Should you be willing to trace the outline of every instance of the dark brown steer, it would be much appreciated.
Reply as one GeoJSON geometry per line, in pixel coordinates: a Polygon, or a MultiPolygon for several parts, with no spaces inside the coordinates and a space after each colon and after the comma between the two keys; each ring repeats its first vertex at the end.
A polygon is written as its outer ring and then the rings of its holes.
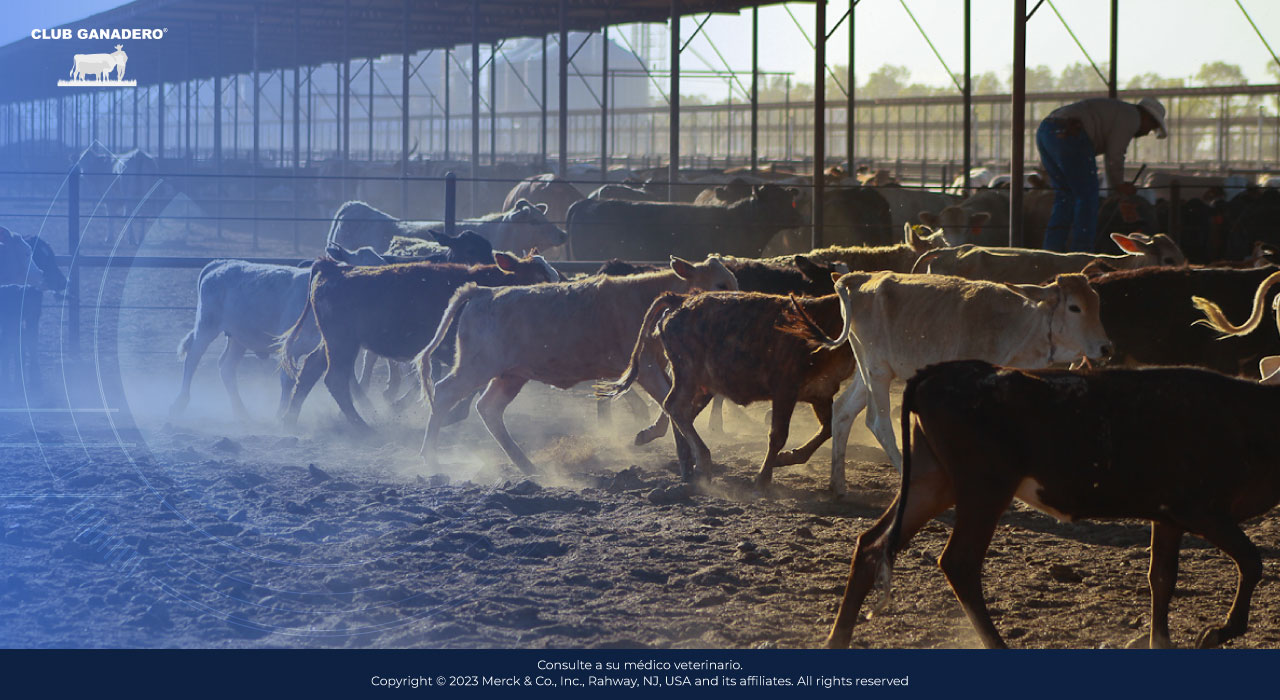
{"type": "MultiPolygon", "coordinates": [[[[823,350],[800,319],[789,297],[747,292],[712,292],[692,296],[670,293],[659,296],[649,308],[626,371],[617,381],[597,386],[600,396],[614,396],[624,391],[639,377],[640,365],[655,330],[671,369],[671,387],[662,407],[696,459],[697,473],[706,476],[711,463],[710,451],[692,424],[714,395],[722,395],[741,405],[767,400],[773,402],[769,446],[758,476],[759,483],[769,483],[774,467],[805,463],[831,435],[832,401],[842,381],[850,377],[855,367],[852,351],[846,343],[833,350],[823,350]],[[796,403],[809,402],[821,425],[819,432],[795,450],[783,451],[796,403]]],[[[825,331],[842,325],[839,297],[832,295],[794,300],[825,331]]],[[[681,454],[681,474],[688,478],[693,466],[688,454],[681,454]]]]}
{"type": "Polygon", "coordinates": [[[1263,514],[1280,502],[1280,442],[1275,431],[1280,389],[1207,371],[1183,368],[1116,369],[1078,372],[1063,370],[1014,370],[975,360],[937,364],[920,371],[906,385],[902,415],[904,463],[899,497],[870,529],[858,538],[847,586],[827,647],[847,647],[860,607],[878,576],[885,584],[886,601],[893,558],[923,525],[954,505],[955,527],[938,562],[968,618],[987,647],[1005,647],[984,603],[980,568],[999,520],[1014,498],[1062,520],[1091,519],[1139,519],[1152,521],[1150,584],[1152,599],[1149,647],[1171,647],[1167,616],[1175,588],[1180,540],[1189,531],[1217,546],[1236,563],[1239,576],[1235,598],[1225,623],[1205,628],[1196,639],[1198,647],[1213,647],[1245,633],[1251,596],[1263,573],[1260,554],[1238,523],[1263,514]],[[1146,439],[1155,427],[1159,438],[1146,439]]]}
{"type": "Polygon", "coordinates": [[[351,385],[356,357],[362,348],[391,360],[406,361],[414,358],[431,341],[445,308],[456,289],[470,283],[486,286],[528,285],[559,280],[558,273],[538,254],[519,259],[505,253],[495,253],[495,265],[467,266],[449,263],[412,263],[375,267],[349,267],[328,259],[316,260],[312,268],[308,301],[295,325],[284,336],[282,365],[297,381],[284,418],[286,425],[295,425],[304,400],[321,375],[346,418],[359,429],[369,429],[352,402],[351,385]],[[306,356],[300,372],[293,362],[291,350],[313,312],[322,338],[320,345],[306,356]]]}

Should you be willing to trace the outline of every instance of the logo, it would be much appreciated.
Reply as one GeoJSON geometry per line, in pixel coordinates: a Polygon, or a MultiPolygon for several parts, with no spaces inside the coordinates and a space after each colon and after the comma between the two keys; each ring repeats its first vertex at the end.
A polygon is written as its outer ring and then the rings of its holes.
{"type": "Polygon", "coordinates": [[[136,87],[137,80],[124,80],[128,57],[121,44],[116,44],[114,53],[84,54],[75,54],[69,74],[70,80],[58,80],[58,86],[92,87],[103,86],[136,87]],[[117,73],[115,79],[108,79],[113,72],[117,73]]]}

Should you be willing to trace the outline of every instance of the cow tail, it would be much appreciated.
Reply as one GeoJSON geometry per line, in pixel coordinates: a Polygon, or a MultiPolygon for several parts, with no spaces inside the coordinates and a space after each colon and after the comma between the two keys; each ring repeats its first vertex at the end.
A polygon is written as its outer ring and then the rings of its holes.
{"type": "Polygon", "coordinates": [[[918,384],[919,375],[909,380],[904,391],[901,413],[902,453],[903,460],[900,487],[893,522],[884,538],[883,556],[877,578],[882,590],[882,596],[874,608],[874,613],[882,613],[891,603],[892,569],[895,561],[903,522],[908,501],[912,454],[912,414],[915,408],[915,395],[918,384]]]}
{"type": "Polygon", "coordinates": [[[833,341],[817,323],[808,315],[796,294],[793,291],[790,295],[791,302],[799,318],[813,336],[824,344],[824,347],[814,350],[815,353],[825,349],[825,344],[834,343],[836,348],[841,344],[833,341]]]}
{"type": "Polygon", "coordinates": [[[654,300],[647,311],[641,326],[626,369],[620,378],[611,382],[603,382],[595,385],[595,395],[600,398],[609,398],[621,395],[636,381],[647,342],[650,338],[657,323],[668,310],[684,301],[685,295],[674,292],[665,292],[654,300]]]}
{"type": "Polygon", "coordinates": [[[1253,308],[1250,316],[1243,325],[1237,326],[1228,321],[1224,313],[1218,305],[1207,299],[1197,296],[1192,297],[1192,304],[1207,317],[1196,321],[1191,325],[1205,325],[1221,333],[1220,339],[1230,337],[1247,335],[1257,328],[1264,315],[1266,297],[1270,287],[1280,281],[1280,272],[1276,272],[1267,277],[1258,287],[1253,303],[1253,308]]]}
{"type": "Polygon", "coordinates": [[[312,266],[308,286],[307,298],[302,311],[298,319],[284,335],[278,337],[273,347],[280,355],[280,366],[290,377],[297,379],[299,375],[299,370],[293,358],[293,348],[301,334],[303,328],[309,315],[314,313],[312,291],[318,267],[326,264],[333,265],[331,261],[317,260],[312,266]]]}
{"type": "MultiPolygon", "coordinates": [[[[473,282],[464,285],[455,292],[443,314],[434,336],[421,353],[415,358],[414,363],[418,370],[422,387],[422,395],[428,404],[434,404],[434,382],[432,378],[430,359],[432,355],[443,342],[451,325],[472,298],[478,294],[482,288],[473,282]]],[[[455,363],[459,359],[455,352],[455,363]]]]}
{"type": "Polygon", "coordinates": [[[839,297],[841,303],[840,308],[843,321],[842,330],[835,340],[830,338],[819,328],[817,338],[821,342],[824,348],[830,350],[836,349],[849,340],[852,330],[851,294],[846,277],[835,284],[835,291],[839,297]]]}

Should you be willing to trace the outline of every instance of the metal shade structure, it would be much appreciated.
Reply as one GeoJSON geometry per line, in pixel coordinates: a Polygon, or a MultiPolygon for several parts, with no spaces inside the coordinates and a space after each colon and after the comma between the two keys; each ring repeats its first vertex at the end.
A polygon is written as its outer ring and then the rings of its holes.
{"type": "MultiPolygon", "coordinates": [[[[166,30],[162,40],[101,40],[106,52],[115,43],[127,44],[130,76],[142,86],[281,69],[435,49],[521,37],[537,37],[564,31],[595,31],[608,24],[667,21],[674,6],[669,0],[359,0],[140,0],[58,27],[72,29],[134,28],[166,30]]],[[[0,48],[0,57],[10,66],[72,65],[67,42],[26,38],[0,48]]],[[[6,101],[21,101],[66,95],[40,70],[9,70],[0,75],[0,93],[6,101]]],[[[678,0],[678,14],[737,13],[756,4],[742,0],[678,0]]]]}

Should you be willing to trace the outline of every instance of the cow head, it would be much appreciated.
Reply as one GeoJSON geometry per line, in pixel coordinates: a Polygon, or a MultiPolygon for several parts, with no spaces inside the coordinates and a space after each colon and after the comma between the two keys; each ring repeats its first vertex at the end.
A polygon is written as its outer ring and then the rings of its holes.
{"type": "Polygon", "coordinates": [[[736,277],[724,265],[719,257],[714,255],[699,263],[693,263],[675,256],[671,256],[670,266],[677,276],[688,282],[692,288],[710,291],[734,291],[739,289],[736,277]]]}
{"type": "Polygon", "coordinates": [[[948,245],[941,232],[935,232],[923,225],[913,225],[908,222],[904,222],[904,242],[908,245],[918,254],[922,254],[936,248],[944,247],[948,245]]]}
{"type": "Polygon", "coordinates": [[[546,216],[547,207],[546,203],[534,204],[522,199],[517,201],[513,208],[502,215],[503,222],[521,225],[523,230],[521,240],[530,247],[551,248],[562,245],[567,241],[568,235],[564,230],[548,220],[546,216]]]}
{"type": "Polygon", "coordinates": [[[1130,255],[1143,256],[1148,266],[1181,266],[1187,264],[1187,259],[1177,244],[1165,234],[1156,234],[1153,238],[1140,233],[1127,234],[1119,233],[1111,233],[1110,237],[1122,251],[1130,255]]]}
{"type": "Polygon", "coordinates": [[[924,211],[919,212],[917,216],[921,222],[942,236],[948,246],[956,246],[971,242],[981,234],[982,228],[991,218],[990,213],[984,212],[970,213],[961,207],[952,205],[944,208],[941,212],[935,213],[924,211]]]}
{"type": "Polygon", "coordinates": [[[1008,289],[1041,307],[1050,317],[1049,333],[1050,349],[1049,363],[1069,363],[1083,357],[1093,360],[1108,358],[1112,353],[1112,347],[1101,321],[1099,296],[1082,273],[1058,275],[1054,282],[1046,285],[1026,285],[1004,284],[1008,289]]]}
{"type": "Polygon", "coordinates": [[[511,254],[499,251],[494,253],[494,263],[506,274],[512,276],[510,284],[535,284],[543,282],[559,282],[561,278],[559,274],[534,248],[526,257],[518,258],[511,254]]]}
{"type": "Polygon", "coordinates": [[[473,231],[467,230],[461,232],[455,236],[449,236],[438,230],[431,230],[427,232],[434,242],[448,249],[448,261],[464,264],[492,264],[495,259],[494,251],[489,241],[473,231]]]}
{"type": "Polygon", "coordinates": [[[715,187],[714,190],[716,197],[721,203],[731,203],[736,202],[751,196],[752,192],[752,187],[746,180],[740,177],[735,177],[729,181],[727,185],[715,187]]]}
{"type": "Polygon", "coordinates": [[[756,217],[760,222],[767,222],[780,228],[794,228],[804,225],[804,220],[798,205],[801,192],[797,187],[785,188],[775,184],[766,184],[754,188],[750,197],[744,201],[751,202],[751,206],[755,207],[756,217]]]}
{"type": "Polygon", "coordinates": [[[833,265],[823,265],[816,263],[804,255],[795,255],[792,262],[810,282],[812,289],[809,293],[822,296],[834,293],[834,281],[840,275],[848,272],[848,267],[842,263],[837,263],[833,265]]]}

